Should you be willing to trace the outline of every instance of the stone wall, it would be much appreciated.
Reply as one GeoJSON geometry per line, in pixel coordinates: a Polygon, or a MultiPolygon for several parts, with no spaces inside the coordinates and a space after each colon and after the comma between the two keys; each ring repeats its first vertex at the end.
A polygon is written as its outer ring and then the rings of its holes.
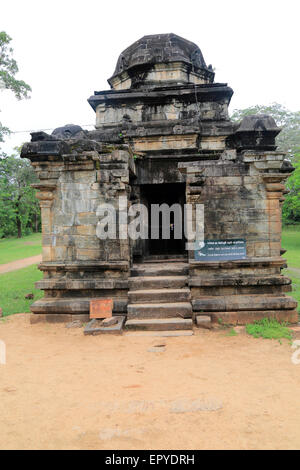
{"type": "Polygon", "coordinates": [[[114,299],[114,312],[119,313],[126,311],[130,255],[129,240],[100,240],[96,233],[98,220],[97,209],[103,203],[109,203],[118,210],[118,198],[130,195],[129,180],[135,170],[132,156],[127,147],[107,146],[88,140],[80,140],[56,141],[49,136],[49,141],[32,142],[23,147],[22,156],[30,158],[40,180],[35,186],[38,190],[37,196],[40,201],[42,218],[43,258],[40,268],[44,273],[44,279],[37,283],[37,288],[45,290],[45,297],[32,305],[31,310],[35,313],[89,315],[89,300],[96,297],[108,297],[114,299]]]}
{"type": "Polygon", "coordinates": [[[268,316],[275,317],[281,321],[298,322],[297,301],[285,295],[292,290],[290,279],[280,273],[286,262],[281,256],[281,204],[283,200],[284,182],[289,174],[282,171],[284,154],[273,151],[245,151],[238,154],[234,151],[222,153],[219,162],[204,162],[180,163],[179,168],[186,175],[187,185],[186,201],[191,204],[203,204],[205,212],[204,223],[205,239],[225,239],[245,238],[247,248],[247,259],[234,261],[195,261],[193,251],[189,251],[189,285],[191,290],[193,311],[210,315],[213,321],[242,324],[268,316]]]}

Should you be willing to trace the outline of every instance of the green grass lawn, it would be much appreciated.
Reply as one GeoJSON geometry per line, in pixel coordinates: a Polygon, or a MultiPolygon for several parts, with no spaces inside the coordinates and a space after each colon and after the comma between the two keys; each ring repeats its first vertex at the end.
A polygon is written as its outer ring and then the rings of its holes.
{"type": "Polygon", "coordinates": [[[296,226],[289,226],[283,228],[282,237],[282,247],[288,251],[282,257],[286,258],[290,267],[295,267],[300,269],[300,225],[296,226]]]}
{"type": "Polygon", "coordinates": [[[297,277],[294,272],[287,270],[289,269],[286,270],[282,273],[289,277],[292,281],[292,292],[286,294],[289,295],[296,299],[298,303],[298,308],[299,314],[300,316],[300,273],[297,277]]]}
{"type": "Polygon", "coordinates": [[[0,275],[0,305],[3,310],[3,314],[4,316],[16,313],[21,313],[30,312],[30,305],[36,300],[43,297],[43,292],[34,288],[34,283],[39,280],[42,279],[43,273],[37,269],[37,264],[25,268],[0,275]],[[34,300],[26,300],[25,297],[29,292],[34,294],[34,300]]]}
{"type": "Polygon", "coordinates": [[[298,302],[298,310],[300,315],[300,226],[289,226],[283,228],[282,237],[282,247],[288,251],[282,256],[287,260],[288,267],[295,268],[299,269],[299,272],[289,269],[284,270],[283,273],[284,274],[291,278],[292,282],[293,291],[288,294],[295,298],[298,302]]]}
{"type": "Polygon", "coordinates": [[[41,233],[36,233],[20,238],[9,238],[0,240],[0,264],[3,264],[20,259],[37,255],[41,254],[42,250],[41,243],[42,238],[41,233]]]}

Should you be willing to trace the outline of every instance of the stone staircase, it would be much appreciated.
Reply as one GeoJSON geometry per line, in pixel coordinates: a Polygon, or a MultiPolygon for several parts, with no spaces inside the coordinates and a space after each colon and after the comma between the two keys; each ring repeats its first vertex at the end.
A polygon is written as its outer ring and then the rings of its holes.
{"type": "Polygon", "coordinates": [[[129,301],[127,309],[128,313],[125,330],[138,331],[144,330],[170,333],[166,336],[176,335],[171,333],[176,331],[179,334],[192,334],[192,308],[190,300],[190,290],[187,285],[188,264],[181,261],[165,261],[149,262],[134,265],[131,271],[131,276],[129,280],[129,301]]]}

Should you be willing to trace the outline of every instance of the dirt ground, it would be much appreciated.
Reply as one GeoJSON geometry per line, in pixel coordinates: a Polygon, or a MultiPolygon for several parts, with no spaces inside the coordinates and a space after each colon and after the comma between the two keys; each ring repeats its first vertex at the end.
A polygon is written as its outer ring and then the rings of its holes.
{"type": "MultiPolygon", "coordinates": [[[[9,272],[23,268],[31,265],[34,264],[40,263],[42,260],[42,255],[37,255],[30,257],[21,259],[4,264],[0,265],[0,274],[6,273],[9,272]]],[[[28,241],[27,244],[29,243],[28,241]]]]}
{"type": "Polygon", "coordinates": [[[291,362],[292,349],[288,341],[279,342],[248,337],[244,332],[230,338],[225,331],[197,331],[193,337],[165,338],[152,338],[120,336],[84,336],[82,328],[68,329],[63,325],[43,324],[29,325],[29,315],[19,314],[0,322],[0,339],[6,343],[6,365],[0,365],[0,449],[7,449],[276,449],[300,449],[300,366],[291,362]],[[153,347],[158,344],[167,345],[156,353],[153,347]]]}

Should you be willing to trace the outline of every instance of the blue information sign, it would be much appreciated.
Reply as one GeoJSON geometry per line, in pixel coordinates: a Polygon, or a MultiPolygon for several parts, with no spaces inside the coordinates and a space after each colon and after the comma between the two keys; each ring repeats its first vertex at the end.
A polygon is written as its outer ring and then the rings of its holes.
{"type": "Polygon", "coordinates": [[[195,242],[196,247],[195,252],[195,260],[200,261],[210,261],[231,260],[246,259],[246,239],[228,239],[226,240],[204,240],[204,243],[199,242],[195,242]]]}

